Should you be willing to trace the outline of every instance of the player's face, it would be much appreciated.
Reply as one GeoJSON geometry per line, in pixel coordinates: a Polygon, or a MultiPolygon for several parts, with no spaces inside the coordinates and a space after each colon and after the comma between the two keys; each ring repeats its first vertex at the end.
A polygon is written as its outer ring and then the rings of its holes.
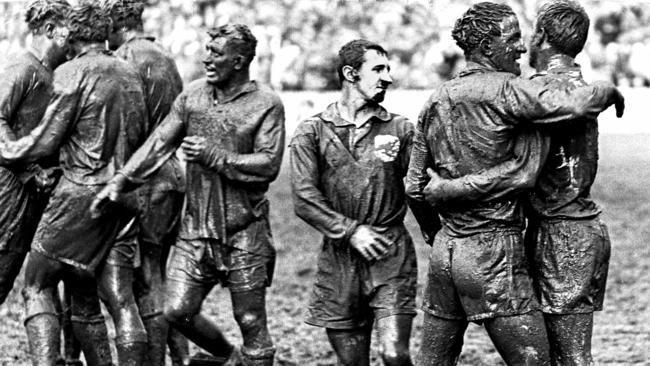
{"type": "Polygon", "coordinates": [[[358,79],[355,85],[360,94],[367,100],[372,100],[378,103],[382,102],[385,96],[386,90],[391,83],[392,85],[392,79],[390,75],[390,66],[387,57],[373,49],[368,49],[365,53],[364,57],[365,61],[357,71],[358,79]]]}
{"type": "Polygon", "coordinates": [[[53,27],[51,31],[51,35],[52,47],[51,46],[52,53],[55,57],[55,63],[58,65],[66,61],[68,55],[70,51],[69,34],[69,30],[64,25],[60,24],[53,24],[53,27]]]}
{"type": "Polygon", "coordinates": [[[493,38],[491,46],[492,52],[491,59],[498,70],[512,73],[516,75],[521,75],[520,65],[517,61],[526,50],[526,48],[523,42],[520,28],[516,16],[509,16],[502,21],[501,26],[501,36],[493,38]]]}
{"type": "Polygon", "coordinates": [[[228,45],[227,38],[219,37],[213,39],[206,44],[206,56],[203,61],[206,73],[207,82],[211,84],[222,84],[230,79],[236,71],[240,60],[240,56],[234,52],[228,45]]]}

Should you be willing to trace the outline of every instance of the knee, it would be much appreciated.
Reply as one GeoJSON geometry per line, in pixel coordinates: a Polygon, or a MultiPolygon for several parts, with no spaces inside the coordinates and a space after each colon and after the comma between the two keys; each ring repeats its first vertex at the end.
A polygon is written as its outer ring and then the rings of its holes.
{"type": "Polygon", "coordinates": [[[234,317],[242,331],[250,331],[260,329],[265,326],[265,317],[262,312],[245,309],[247,310],[242,310],[234,309],[234,317]]]}
{"type": "Polygon", "coordinates": [[[46,313],[55,315],[58,313],[54,303],[53,293],[51,289],[42,290],[34,287],[25,287],[22,291],[22,295],[24,299],[26,314],[27,318],[36,315],[46,313]]]}
{"type": "Polygon", "coordinates": [[[412,365],[409,351],[407,347],[391,345],[389,346],[383,346],[380,352],[382,360],[386,366],[408,366],[412,365]]]}
{"type": "Polygon", "coordinates": [[[192,319],[198,312],[182,304],[175,303],[171,302],[165,304],[163,313],[166,320],[170,323],[176,326],[183,326],[187,325],[191,323],[192,319]]]}

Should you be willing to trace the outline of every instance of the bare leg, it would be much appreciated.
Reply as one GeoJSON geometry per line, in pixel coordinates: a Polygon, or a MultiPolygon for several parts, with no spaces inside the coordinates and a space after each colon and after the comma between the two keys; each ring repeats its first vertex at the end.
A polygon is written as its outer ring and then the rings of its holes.
{"type": "Polygon", "coordinates": [[[116,345],[120,366],[138,366],[143,365],[144,354],[146,349],[147,335],[137,307],[133,293],[133,269],[106,263],[102,269],[99,278],[99,290],[100,296],[106,305],[114,321],[116,330],[116,345]]]}
{"type": "Polygon", "coordinates": [[[165,285],[165,309],[164,313],[167,320],[178,330],[197,345],[217,357],[227,359],[232,353],[234,348],[221,332],[216,324],[211,320],[200,314],[201,304],[209,292],[212,286],[201,286],[189,284],[184,282],[167,279],[165,285]]]}
{"type": "Polygon", "coordinates": [[[161,255],[162,248],[154,244],[145,243],[141,243],[141,256],[142,260],[141,267],[136,270],[134,289],[134,293],[137,300],[139,311],[147,333],[148,345],[145,357],[145,364],[153,366],[164,365],[165,359],[165,350],[168,328],[168,324],[163,315],[163,303],[164,289],[161,268],[161,255]]]}
{"type": "Polygon", "coordinates": [[[265,302],[266,287],[245,291],[231,293],[234,316],[239,326],[242,333],[243,341],[242,354],[246,360],[244,364],[252,366],[269,366],[273,364],[275,349],[268,330],[265,302]]]}
{"type": "Polygon", "coordinates": [[[55,305],[56,286],[63,272],[64,267],[60,262],[52,260],[37,253],[32,253],[28,258],[25,271],[25,286],[22,292],[25,303],[25,326],[29,344],[31,358],[33,366],[49,366],[54,365],[59,355],[60,339],[60,325],[55,305]]]}
{"type": "Polygon", "coordinates": [[[327,328],[326,330],[328,338],[339,360],[339,365],[344,366],[369,366],[369,358],[372,324],[366,327],[348,330],[343,330],[327,328]]]}
{"type": "Polygon", "coordinates": [[[456,365],[463,346],[463,338],[468,322],[464,320],[451,320],[438,317],[425,313],[423,326],[421,347],[416,357],[416,366],[452,366],[456,365]]]}
{"type": "Polygon", "coordinates": [[[381,356],[383,361],[386,366],[412,366],[409,350],[409,343],[413,317],[410,315],[396,315],[383,318],[377,320],[377,329],[379,334],[380,350],[381,356]]]}
{"type": "Polygon", "coordinates": [[[496,348],[504,360],[509,365],[525,366],[542,365],[550,365],[549,346],[543,318],[541,312],[535,311],[523,315],[500,317],[487,320],[484,323],[490,337],[496,348]]]}
{"type": "Polygon", "coordinates": [[[0,254],[0,304],[3,304],[14,285],[16,278],[19,274],[28,251],[2,251],[0,254]]]}
{"type": "Polygon", "coordinates": [[[593,365],[593,361],[591,351],[591,342],[593,326],[593,313],[585,313],[583,314],[576,314],[558,315],[544,314],[548,333],[551,352],[551,358],[553,366],[584,366],[593,365]]]}

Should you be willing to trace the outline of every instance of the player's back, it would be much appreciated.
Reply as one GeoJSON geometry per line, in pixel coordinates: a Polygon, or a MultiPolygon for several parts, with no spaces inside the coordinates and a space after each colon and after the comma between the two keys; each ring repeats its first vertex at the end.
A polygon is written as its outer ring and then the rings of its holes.
{"type": "Polygon", "coordinates": [[[154,42],[154,38],[144,37],[134,37],[123,44],[114,54],[124,59],[136,68],[142,79],[144,86],[145,98],[149,115],[149,123],[147,128],[148,134],[159,124],[169,112],[174,101],[183,88],[182,80],[176,64],[173,59],[161,46],[154,42]]]}
{"type": "MultiPolygon", "coordinates": [[[[535,215],[541,218],[572,218],[581,219],[595,217],[600,213],[600,209],[590,197],[590,190],[596,176],[598,161],[598,125],[596,119],[579,119],[557,126],[548,126],[543,130],[550,139],[550,147],[548,155],[539,177],[531,199],[531,205],[535,215]]],[[[533,79],[556,88],[572,89],[587,84],[582,77],[579,65],[557,67],[550,69],[546,72],[534,75],[533,79]]]]}
{"type": "Polygon", "coordinates": [[[70,118],[68,132],[61,146],[61,165],[67,177],[77,182],[96,184],[108,181],[127,160],[143,140],[146,120],[146,109],[142,84],[136,71],[124,61],[108,53],[96,50],[86,53],[57,68],[54,78],[55,102],[54,119],[58,109],[68,111],[66,115],[70,118]]]}

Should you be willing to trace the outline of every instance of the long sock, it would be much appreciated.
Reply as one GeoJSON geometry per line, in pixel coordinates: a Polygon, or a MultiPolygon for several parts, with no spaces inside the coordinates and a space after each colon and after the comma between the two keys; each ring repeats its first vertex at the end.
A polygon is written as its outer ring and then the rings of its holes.
{"type": "Polygon", "coordinates": [[[33,366],[49,366],[54,365],[59,356],[60,346],[59,336],[60,332],[60,323],[57,315],[49,313],[42,313],[33,316],[25,321],[25,326],[29,344],[32,361],[33,366]]]}

